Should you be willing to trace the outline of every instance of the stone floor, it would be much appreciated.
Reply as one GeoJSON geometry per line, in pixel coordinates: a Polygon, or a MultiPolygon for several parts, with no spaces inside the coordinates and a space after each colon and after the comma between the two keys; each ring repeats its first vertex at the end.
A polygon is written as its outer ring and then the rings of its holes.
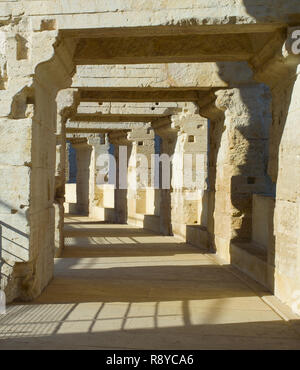
{"type": "Polygon", "coordinates": [[[236,271],[230,266],[220,265],[214,256],[185,244],[173,237],[160,236],[133,226],[100,224],[81,217],[68,217],[65,226],[65,250],[63,256],[55,261],[55,277],[41,296],[34,302],[28,304],[14,303],[7,308],[7,315],[0,315],[0,349],[300,349],[300,326],[297,320],[285,321],[286,308],[276,304],[268,292],[236,271]]]}

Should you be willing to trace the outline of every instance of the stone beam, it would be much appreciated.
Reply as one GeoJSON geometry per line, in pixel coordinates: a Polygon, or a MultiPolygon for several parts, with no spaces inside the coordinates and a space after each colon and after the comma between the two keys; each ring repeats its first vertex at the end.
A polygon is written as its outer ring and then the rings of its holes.
{"type": "MultiPolygon", "coordinates": [[[[165,89],[172,89],[178,91],[183,90],[188,94],[192,90],[208,90],[215,87],[218,88],[227,87],[232,84],[249,82],[249,74],[252,78],[251,72],[245,73],[247,64],[246,62],[230,62],[208,63],[163,63],[149,64],[149,60],[144,64],[94,65],[78,65],[73,80],[72,87],[87,90],[105,90],[105,93],[114,93],[112,90],[132,90],[145,91],[153,93],[156,90],[170,94],[175,93],[165,89]]],[[[180,99],[175,99],[175,101],[180,101],[180,99]]]]}
{"type": "Polygon", "coordinates": [[[174,102],[164,103],[122,103],[118,102],[112,103],[106,103],[84,102],[79,105],[77,110],[77,114],[128,114],[157,115],[169,115],[175,111],[180,110],[180,111],[188,105],[188,103],[178,103],[174,102]]]}
{"type": "Polygon", "coordinates": [[[72,121],[68,121],[66,128],[66,132],[69,133],[108,133],[117,130],[130,130],[147,126],[144,122],[113,122],[115,123],[107,122],[86,122],[72,121]]]}
{"type": "Polygon", "coordinates": [[[150,122],[153,120],[166,116],[167,115],[151,114],[147,115],[139,114],[123,114],[125,115],[119,114],[76,114],[72,119],[73,121],[90,122],[150,122]]]}
{"type": "Polygon", "coordinates": [[[172,114],[186,110],[195,109],[195,103],[187,102],[162,102],[150,103],[146,102],[142,103],[122,103],[118,102],[108,103],[83,102],[79,105],[77,110],[77,114],[91,114],[98,115],[96,114],[107,115],[107,114],[114,115],[126,115],[130,114],[139,115],[145,115],[164,116],[172,114]]]}
{"type": "Polygon", "coordinates": [[[72,144],[81,143],[87,143],[87,140],[92,138],[94,139],[99,137],[99,134],[93,133],[67,133],[66,136],[66,140],[72,144]]]}
{"type": "MultiPolygon", "coordinates": [[[[78,122],[77,127],[78,129],[83,123],[92,122],[94,123],[101,122],[111,123],[115,122],[151,122],[161,118],[176,114],[181,114],[185,112],[195,112],[199,109],[196,104],[192,102],[185,102],[179,103],[172,102],[168,103],[105,103],[100,105],[96,103],[83,103],[78,109],[77,113],[72,117],[70,121],[74,122],[78,122]]],[[[95,126],[90,126],[91,128],[95,128],[95,126]]]]}
{"type": "Polygon", "coordinates": [[[185,90],[175,91],[177,90],[166,90],[144,91],[140,91],[132,90],[128,91],[120,90],[115,91],[111,90],[110,91],[104,90],[94,90],[82,89],[80,92],[80,101],[83,102],[151,102],[185,102],[187,101],[192,102],[196,102],[202,98],[203,96],[207,94],[207,91],[185,90]]]}
{"type": "Polygon", "coordinates": [[[212,62],[235,61],[246,61],[259,52],[268,41],[270,37],[269,33],[251,34],[201,35],[166,36],[156,37],[130,37],[108,38],[91,38],[81,39],[78,43],[74,57],[74,62],[79,65],[94,64],[111,64],[162,63],[171,63],[212,62]]]}

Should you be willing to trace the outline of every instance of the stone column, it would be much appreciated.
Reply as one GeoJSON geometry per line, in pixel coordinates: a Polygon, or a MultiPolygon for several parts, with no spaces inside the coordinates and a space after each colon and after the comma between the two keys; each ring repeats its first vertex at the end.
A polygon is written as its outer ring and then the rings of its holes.
{"type": "Polygon", "coordinates": [[[207,174],[208,126],[207,119],[202,117],[198,114],[184,113],[186,114],[172,116],[172,126],[179,128],[177,141],[173,158],[172,195],[171,203],[172,207],[171,217],[173,233],[198,246],[206,246],[207,242],[207,192],[207,174]]]}
{"type": "Polygon", "coordinates": [[[152,155],[155,154],[154,141],[154,131],[149,124],[143,128],[137,128],[131,131],[128,135],[128,140],[132,142],[132,147],[131,156],[129,161],[128,178],[128,217],[130,218],[131,222],[139,224],[139,220],[144,218],[140,216],[150,215],[154,215],[154,190],[152,187],[152,178],[151,165],[152,155]]]}
{"type": "Polygon", "coordinates": [[[59,92],[56,99],[57,105],[57,115],[56,138],[56,160],[55,183],[55,199],[54,203],[55,217],[55,257],[59,257],[64,247],[64,238],[63,234],[64,220],[65,187],[68,164],[66,137],[66,122],[76,111],[79,102],[79,98],[77,89],[66,89],[59,92]]]}
{"type": "Polygon", "coordinates": [[[277,52],[270,55],[258,56],[253,67],[256,79],[265,83],[270,87],[272,95],[272,104],[273,122],[270,132],[270,158],[268,168],[268,172],[276,187],[276,191],[274,215],[274,244],[268,255],[268,263],[271,268],[270,274],[273,280],[273,289],[276,296],[291,307],[296,313],[300,314],[300,202],[300,148],[299,144],[300,138],[299,129],[300,95],[300,56],[293,53],[292,46],[295,41],[291,36],[294,30],[300,30],[300,26],[288,29],[288,40],[278,40],[274,47],[277,47],[277,52]]]}
{"type": "Polygon", "coordinates": [[[265,85],[253,84],[247,86],[226,90],[221,90],[216,93],[217,98],[216,103],[217,108],[224,113],[224,121],[216,120],[212,125],[219,124],[213,145],[216,172],[214,180],[213,193],[214,201],[209,205],[214,208],[210,212],[213,216],[213,223],[210,227],[213,246],[219,255],[226,261],[230,262],[230,241],[251,241],[252,225],[252,194],[257,193],[269,193],[272,189],[271,182],[266,172],[268,160],[268,140],[271,118],[269,110],[270,102],[270,96],[265,85]]]}
{"type": "Polygon", "coordinates": [[[65,191],[64,214],[72,214],[76,213],[76,205],[77,201],[76,196],[76,175],[77,171],[76,160],[76,151],[73,147],[71,141],[69,140],[66,145],[66,178],[65,191]]]}
{"type": "Polygon", "coordinates": [[[90,184],[91,162],[92,146],[88,144],[87,139],[80,139],[73,143],[73,146],[76,150],[77,176],[76,186],[77,202],[77,213],[85,216],[89,216],[90,200],[90,184]]]}
{"type": "Polygon", "coordinates": [[[109,141],[113,144],[114,148],[114,153],[116,164],[116,177],[115,192],[114,197],[115,205],[113,215],[109,216],[109,221],[123,224],[127,223],[128,217],[128,207],[127,200],[128,182],[127,175],[128,166],[128,162],[131,154],[132,146],[131,142],[128,141],[127,136],[127,131],[120,131],[109,134],[109,141]]]}
{"type": "Polygon", "coordinates": [[[295,311],[300,315],[300,303],[299,305],[300,291],[300,188],[300,150],[299,146],[300,140],[299,120],[300,108],[300,62],[297,69],[297,75],[296,80],[293,85],[288,111],[285,120],[280,123],[284,126],[279,146],[278,157],[278,172],[276,192],[276,201],[274,219],[275,249],[275,294],[279,296],[282,300],[290,304],[295,311]]]}
{"type": "Polygon", "coordinates": [[[1,44],[0,57],[4,70],[0,77],[0,126],[5,135],[1,135],[0,153],[1,173],[3,177],[0,187],[1,198],[0,215],[2,242],[1,255],[1,289],[5,290],[8,302],[14,299],[30,300],[39,295],[53,277],[55,220],[53,207],[55,195],[55,159],[56,139],[55,135],[57,115],[55,98],[59,90],[71,86],[74,67],[72,59],[75,44],[70,40],[67,48],[64,40],[57,44],[58,30],[39,32],[33,32],[31,23],[26,18],[17,22],[12,21],[1,34],[1,44]],[[22,40],[23,51],[17,52],[18,40],[22,40]]]}
{"type": "Polygon", "coordinates": [[[109,209],[114,208],[114,185],[111,178],[112,172],[114,168],[113,164],[108,156],[110,153],[110,145],[107,134],[101,134],[88,139],[88,144],[92,146],[91,164],[90,171],[90,198],[89,213],[91,217],[104,221],[106,220],[106,210],[109,209]]]}
{"type": "MultiPolygon", "coordinates": [[[[171,120],[166,119],[159,121],[153,122],[156,134],[161,138],[160,154],[162,159],[164,154],[171,158],[170,169],[170,179],[171,183],[169,189],[165,188],[161,182],[160,187],[160,214],[161,232],[165,235],[176,235],[181,237],[198,246],[202,246],[207,244],[207,196],[206,192],[207,180],[207,120],[196,113],[197,107],[193,105],[179,114],[171,116],[171,120]],[[199,226],[197,230],[193,227],[199,226]]],[[[166,170],[161,166],[160,178],[166,170]]]]}
{"type": "MultiPolygon", "coordinates": [[[[171,198],[173,190],[172,186],[172,182],[173,170],[172,161],[170,160],[169,174],[170,178],[170,182],[167,184],[163,184],[162,179],[163,171],[168,171],[168,169],[164,168],[162,164],[160,164],[160,189],[155,192],[159,191],[160,207],[160,232],[164,235],[173,235],[172,227],[171,212],[172,207],[171,202],[171,198]]],[[[167,120],[163,120],[155,122],[154,126],[155,132],[161,139],[160,151],[160,155],[166,154],[170,159],[174,154],[178,136],[177,129],[172,129],[171,122],[168,118],[167,120]]],[[[167,158],[166,161],[167,164],[167,158]]]]}
{"type": "Polygon", "coordinates": [[[65,183],[67,184],[70,180],[70,165],[69,160],[71,145],[70,143],[66,143],[66,147],[65,160],[65,183]]]}

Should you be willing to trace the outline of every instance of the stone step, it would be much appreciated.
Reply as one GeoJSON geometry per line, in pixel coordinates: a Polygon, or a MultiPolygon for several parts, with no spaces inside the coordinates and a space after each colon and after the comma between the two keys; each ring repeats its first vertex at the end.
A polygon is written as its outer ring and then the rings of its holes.
{"type": "Polygon", "coordinates": [[[203,226],[199,225],[186,225],[186,242],[196,247],[204,248],[208,248],[208,237],[207,228],[203,226]]]}
{"type": "Polygon", "coordinates": [[[272,290],[272,267],[268,265],[267,260],[267,253],[265,249],[257,243],[251,242],[232,242],[230,248],[231,260],[231,264],[267,288],[272,290]]]}

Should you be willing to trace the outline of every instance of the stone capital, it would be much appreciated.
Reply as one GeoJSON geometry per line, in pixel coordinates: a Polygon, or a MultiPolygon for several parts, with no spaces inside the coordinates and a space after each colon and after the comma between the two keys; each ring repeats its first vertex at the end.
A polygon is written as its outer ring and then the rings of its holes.
{"type": "Polygon", "coordinates": [[[229,107],[231,102],[231,100],[234,95],[237,91],[237,89],[232,89],[228,90],[220,90],[215,93],[216,96],[215,105],[217,108],[218,109],[225,112],[229,107]]]}
{"type": "Polygon", "coordinates": [[[280,84],[281,85],[286,84],[295,77],[297,69],[300,63],[300,26],[296,27],[291,27],[281,32],[277,32],[275,35],[256,56],[251,59],[250,63],[254,72],[254,78],[256,81],[265,83],[272,89],[280,84]]]}
{"type": "Polygon", "coordinates": [[[171,116],[171,122],[172,120],[171,126],[173,129],[177,129],[179,134],[189,133],[191,130],[199,128],[208,121],[207,120],[207,119],[200,116],[200,114],[198,113],[190,114],[192,113],[182,113],[182,114],[171,116]]]}
{"type": "Polygon", "coordinates": [[[58,133],[60,133],[65,125],[68,119],[75,113],[80,102],[79,99],[79,94],[78,89],[72,88],[67,88],[69,89],[64,89],[59,91],[56,98],[57,110],[57,129],[58,133]]]}
{"type": "Polygon", "coordinates": [[[150,140],[154,140],[155,134],[153,129],[152,129],[150,124],[142,128],[137,128],[128,132],[127,138],[129,141],[136,142],[150,140]]]}
{"type": "Polygon", "coordinates": [[[93,137],[89,137],[87,140],[88,144],[92,146],[99,146],[108,144],[105,140],[105,138],[103,134],[98,135],[93,137]]]}

